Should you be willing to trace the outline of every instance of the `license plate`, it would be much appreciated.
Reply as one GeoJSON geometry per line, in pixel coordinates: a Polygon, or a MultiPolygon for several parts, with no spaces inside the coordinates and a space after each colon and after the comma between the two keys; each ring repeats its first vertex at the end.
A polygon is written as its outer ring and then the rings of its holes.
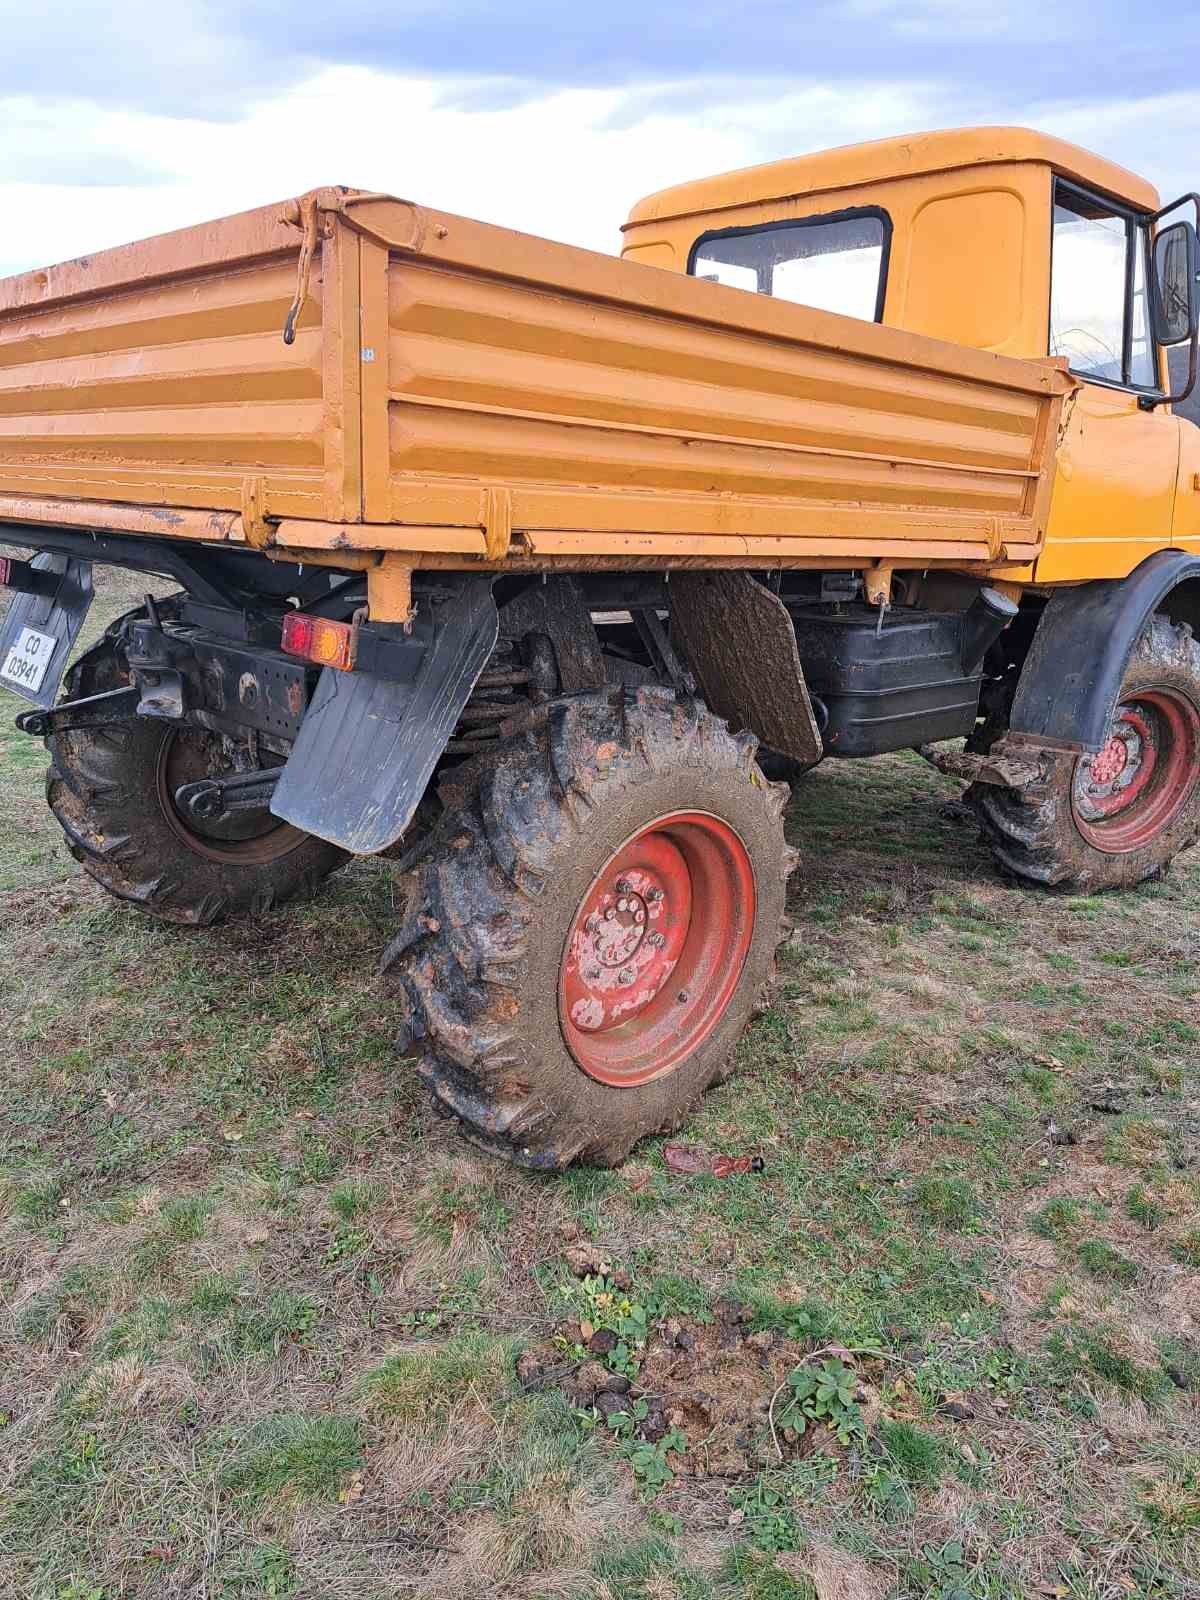
{"type": "Polygon", "coordinates": [[[33,693],[39,691],[54,656],[58,641],[54,636],[26,626],[21,628],[0,667],[0,678],[23,690],[33,693]]]}
{"type": "Polygon", "coordinates": [[[65,665],[90,607],[93,591],[90,561],[42,551],[30,563],[39,573],[48,574],[54,582],[40,587],[38,591],[18,590],[0,622],[0,689],[11,691],[45,710],[54,704],[65,665]]]}

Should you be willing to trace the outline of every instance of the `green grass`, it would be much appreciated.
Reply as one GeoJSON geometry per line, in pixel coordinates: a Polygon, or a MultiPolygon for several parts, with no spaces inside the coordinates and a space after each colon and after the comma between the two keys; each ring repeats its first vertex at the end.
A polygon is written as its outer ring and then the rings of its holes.
{"type": "Polygon", "coordinates": [[[1126,1211],[1131,1218],[1147,1229],[1152,1230],[1160,1226],[1165,1216],[1165,1209],[1142,1185],[1138,1184],[1131,1188],[1126,1198],[1126,1211]]]}
{"type": "Polygon", "coordinates": [[[1118,1346],[1116,1334],[1084,1327],[1053,1335],[1047,1348],[1063,1376],[1079,1378],[1089,1382],[1096,1380],[1126,1394],[1149,1401],[1163,1397],[1170,1391],[1170,1380],[1161,1366],[1144,1364],[1118,1346]]]}
{"type": "Polygon", "coordinates": [[[939,1482],[944,1469],[945,1447],[941,1440],[927,1430],[903,1421],[892,1421],[881,1424],[879,1431],[879,1442],[891,1467],[909,1486],[927,1488],[939,1482]]]}
{"type": "Polygon", "coordinates": [[[1080,1224],[1083,1216],[1082,1208],[1069,1197],[1057,1197],[1044,1203],[1034,1215],[1031,1224],[1034,1231],[1043,1237],[1056,1240],[1067,1239],[1080,1224]]]}
{"type": "Polygon", "coordinates": [[[19,1220],[31,1227],[43,1226],[58,1218],[65,1188],[65,1179],[60,1177],[49,1177],[24,1184],[17,1189],[12,1201],[12,1210],[19,1220]]]}
{"type": "Polygon", "coordinates": [[[962,1231],[972,1226],[979,1219],[979,1200],[973,1185],[965,1179],[931,1174],[921,1177],[915,1188],[914,1195],[917,1208],[932,1222],[946,1228],[962,1231]]]}
{"type": "MultiPolygon", "coordinates": [[[[354,862],[312,902],[215,930],[161,928],[104,899],[66,854],[40,795],[44,753],[0,716],[0,1014],[7,1050],[0,1100],[0,1593],[31,1600],[124,1600],[205,1594],[223,1600],[441,1593],[618,1600],[823,1600],[827,1595],[986,1600],[1065,1591],[1065,1600],[1189,1600],[1200,1558],[1194,1446],[1200,1339],[1183,1314],[1200,1293],[1200,1135],[1196,1129],[1200,972],[1185,943],[1200,918],[1200,864],[1193,853],[1163,881],[1121,897],[1041,895],[996,878],[974,828],[940,809],[959,789],[912,756],[823,766],[796,789],[786,826],[804,861],[791,886],[779,992],[737,1048],[737,1072],[673,1137],[708,1150],[762,1155],[762,1171],[722,1179],[671,1175],[652,1139],[621,1170],[548,1177],[499,1167],[434,1117],[411,1065],[393,1060],[394,1000],[375,972],[398,910],[393,862],[354,862]],[[738,1464],[655,1453],[559,1390],[583,1356],[581,1321],[622,1323],[621,1299],[716,1351],[708,1365],[665,1382],[713,1396],[716,1418],[682,1423],[689,1452],[703,1456],[739,1429],[738,1464]],[[818,1420],[799,1441],[771,1440],[770,1399],[790,1370],[846,1363],[846,1443],[818,1420]],[[564,1248],[594,1245],[630,1286],[602,1307],[569,1277],[564,1248]],[[520,1360],[530,1349],[551,1351],[550,1371],[527,1388],[520,1360]],[[752,1346],[729,1334],[728,1297],[741,1301],[752,1346]]],[[[135,592],[108,586],[94,626],[135,592]]]]}
{"type": "Polygon", "coordinates": [[[1136,1281],[1138,1274],[1136,1265],[1131,1260],[1102,1239],[1088,1239],[1079,1246],[1078,1254],[1080,1263],[1093,1277],[1122,1286],[1129,1286],[1136,1281]]]}
{"type": "Polygon", "coordinates": [[[233,1366],[241,1360],[277,1357],[290,1346],[299,1345],[313,1334],[319,1322],[320,1310],[311,1296],[284,1289],[275,1289],[263,1296],[256,1295],[243,1301],[235,1297],[220,1303],[214,1300],[197,1305],[194,1291],[191,1306],[200,1316],[216,1324],[211,1336],[212,1358],[233,1366]]]}
{"type": "Polygon", "coordinates": [[[283,1413],[262,1418],[232,1443],[219,1472],[218,1483],[240,1499],[334,1499],[347,1476],[363,1463],[359,1424],[355,1418],[339,1416],[311,1416],[283,1413]]]}

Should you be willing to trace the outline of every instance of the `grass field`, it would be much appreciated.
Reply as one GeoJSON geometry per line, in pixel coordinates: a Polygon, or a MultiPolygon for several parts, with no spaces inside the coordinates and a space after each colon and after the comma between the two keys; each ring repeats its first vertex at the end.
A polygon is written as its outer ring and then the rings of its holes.
{"type": "MultiPolygon", "coordinates": [[[[17,702],[0,694],[0,1013],[6,1065],[0,1085],[0,1595],[34,1599],[539,1596],[549,1600],[880,1600],[884,1597],[1200,1597],[1200,860],[1125,898],[1045,897],[998,880],[972,826],[950,807],[958,788],[911,757],[821,767],[795,791],[788,832],[802,852],[776,1003],[743,1040],[739,1071],[681,1136],[707,1152],[761,1155],[763,1170],[725,1178],[672,1175],[655,1140],[617,1171],[528,1176],[472,1152],[430,1109],[409,1067],[391,1057],[389,1003],[374,974],[398,893],[388,861],[355,862],[311,905],[201,933],[160,927],[106,899],[68,858],[41,797],[44,750],[11,728],[17,702]]],[[[96,622],[129,603],[130,587],[108,584],[96,622]]]]}

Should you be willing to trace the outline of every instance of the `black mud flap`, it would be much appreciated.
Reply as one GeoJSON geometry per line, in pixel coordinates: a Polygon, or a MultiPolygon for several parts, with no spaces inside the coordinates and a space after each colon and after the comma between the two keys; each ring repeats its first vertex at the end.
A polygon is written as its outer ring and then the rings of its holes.
{"type": "Polygon", "coordinates": [[[270,804],[273,815],[355,854],[378,853],[399,840],[410,822],[463,709],[497,642],[498,618],[489,578],[466,578],[453,594],[435,603],[422,603],[412,635],[427,646],[415,674],[407,681],[388,681],[365,673],[324,670],[270,804]]]}
{"type": "Polygon", "coordinates": [[[43,709],[53,707],[70,652],[89,610],[93,596],[92,562],[56,554],[40,553],[30,564],[29,581],[37,585],[37,592],[17,592],[0,627],[0,685],[43,709]]]}

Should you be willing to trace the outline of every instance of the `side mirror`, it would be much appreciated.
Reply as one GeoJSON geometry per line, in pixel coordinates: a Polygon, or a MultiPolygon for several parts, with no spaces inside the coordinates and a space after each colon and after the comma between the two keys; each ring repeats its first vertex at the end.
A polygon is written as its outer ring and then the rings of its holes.
{"type": "Polygon", "coordinates": [[[1152,320],[1155,340],[1162,346],[1177,345],[1195,336],[1200,318],[1200,296],[1197,291],[1198,252],[1196,231],[1190,222],[1180,221],[1162,230],[1154,239],[1153,252],[1152,320]]]}

